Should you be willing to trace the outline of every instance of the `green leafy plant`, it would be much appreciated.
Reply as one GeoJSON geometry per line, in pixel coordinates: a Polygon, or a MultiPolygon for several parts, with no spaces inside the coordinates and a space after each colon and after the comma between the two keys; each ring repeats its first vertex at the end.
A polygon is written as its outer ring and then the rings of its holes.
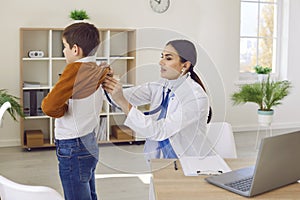
{"type": "Polygon", "coordinates": [[[72,12],[71,10],[69,17],[74,20],[80,20],[89,19],[89,17],[85,10],[73,10],[72,12]]]}
{"type": "Polygon", "coordinates": [[[270,76],[268,76],[268,77],[265,81],[249,84],[241,85],[238,91],[232,94],[231,99],[233,101],[233,105],[244,104],[248,102],[256,103],[259,107],[259,110],[263,110],[268,111],[272,110],[273,107],[281,104],[282,99],[288,95],[290,91],[291,86],[291,82],[287,81],[272,81],[270,80],[270,76]]]}
{"type": "Polygon", "coordinates": [[[268,74],[273,70],[271,68],[262,66],[260,65],[258,65],[254,67],[256,73],[259,74],[268,74]]]}
{"type": "Polygon", "coordinates": [[[10,102],[11,106],[12,107],[7,109],[8,112],[14,121],[17,121],[17,116],[24,117],[24,115],[22,107],[19,102],[20,98],[19,98],[8,93],[6,89],[0,89],[0,108],[6,101],[10,102]]]}

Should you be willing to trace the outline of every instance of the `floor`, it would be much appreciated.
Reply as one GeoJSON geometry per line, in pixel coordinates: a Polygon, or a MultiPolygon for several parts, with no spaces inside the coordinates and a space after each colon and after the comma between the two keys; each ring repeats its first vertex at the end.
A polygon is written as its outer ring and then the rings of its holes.
{"type": "MultiPolygon", "coordinates": [[[[96,180],[99,199],[104,200],[144,200],[148,199],[148,194],[149,184],[147,184],[150,174],[149,166],[145,162],[142,151],[143,149],[143,144],[120,144],[116,145],[112,144],[100,144],[100,160],[96,172],[96,180]]],[[[16,147],[4,147],[0,149],[0,171],[2,175],[16,182],[31,185],[43,185],[51,187],[62,193],[57,167],[57,162],[54,148],[46,149],[33,149],[29,151],[16,147]]],[[[234,133],[238,157],[241,158],[251,158],[256,157],[257,149],[255,146],[256,132],[242,132],[240,133],[234,133]]],[[[278,131],[273,131],[273,135],[289,132],[292,130],[280,130],[278,131]]]]}

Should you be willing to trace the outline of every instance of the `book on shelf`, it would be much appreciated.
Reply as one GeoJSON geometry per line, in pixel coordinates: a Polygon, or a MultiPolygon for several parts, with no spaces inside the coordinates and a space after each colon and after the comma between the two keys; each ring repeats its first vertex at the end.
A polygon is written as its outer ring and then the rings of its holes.
{"type": "Polygon", "coordinates": [[[36,107],[35,105],[36,115],[39,116],[44,116],[45,114],[43,112],[41,107],[42,101],[47,94],[48,93],[44,90],[40,90],[42,91],[36,91],[36,107]]]}
{"type": "Polygon", "coordinates": [[[98,130],[96,130],[96,137],[98,141],[106,141],[107,139],[107,117],[100,117],[99,122],[98,130]]]}
{"type": "Polygon", "coordinates": [[[30,91],[24,91],[23,94],[23,111],[25,116],[30,116],[30,91]]]}

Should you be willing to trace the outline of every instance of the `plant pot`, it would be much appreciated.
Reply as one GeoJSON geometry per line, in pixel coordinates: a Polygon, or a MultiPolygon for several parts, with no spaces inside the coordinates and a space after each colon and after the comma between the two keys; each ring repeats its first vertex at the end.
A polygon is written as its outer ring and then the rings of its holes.
{"type": "Polygon", "coordinates": [[[258,110],[258,122],[260,125],[261,126],[270,126],[272,122],[273,118],[274,110],[267,111],[263,110],[258,110]]]}
{"type": "Polygon", "coordinates": [[[84,20],[73,20],[73,23],[79,23],[84,22],[88,23],[90,22],[86,19],[82,19],[84,20]]]}
{"type": "Polygon", "coordinates": [[[257,74],[258,81],[261,82],[266,81],[268,77],[268,74],[257,74]]]}
{"type": "Polygon", "coordinates": [[[69,22],[68,26],[76,23],[83,23],[81,22],[87,23],[91,23],[89,20],[85,19],[83,20],[74,20],[70,21],[70,24],[69,22]]]}

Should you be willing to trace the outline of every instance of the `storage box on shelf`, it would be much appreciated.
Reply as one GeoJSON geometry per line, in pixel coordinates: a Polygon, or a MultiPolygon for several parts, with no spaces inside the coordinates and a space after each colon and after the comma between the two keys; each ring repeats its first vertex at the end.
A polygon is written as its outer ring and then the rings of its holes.
{"type": "Polygon", "coordinates": [[[26,144],[29,148],[34,147],[38,147],[43,146],[44,142],[44,138],[43,133],[41,130],[27,130],[25,131],[26,139],[26,144]]]}
{"type": "MultiPolygon", "coordinates": [[[[63,54],[63,45],[61,40],[62,36],[63,28],[20,28],[20,93],[21,101],[26,117],[20,120],[20,126],[21,144],[23,148],[43,147],[50,147],[54,146],[54,121],[51,117],[44,115],[40,107],[42,99],[46,96],[53,86],[58,80],[61,73],[66,65],[66,61],[63,54]],[[39,130],[43,133],[44,139],[43,144],[37,145],[33,145],[33,147],[29,147],[26,141],[26,136],[25,132],[29,130],[39,130]]],[[[133,86],[136,82],[136,72],[135,68],[136,64],[136,54],[135,50],[136,44],[136,31],[133,29],[117,29],[99,28],[101,43],[97,53],[97,62],[99,63],[104,61],[110,64],[113,69],[115,74],[118,75],[122,83],[126,86],[133,86]]],[[[111,126],[116,125],[122,125],[125,119],[125,114],[118,110],[112,109],[110,105],[105,100],[99,119],[100,125],[99,130],[102,134],[98,134],[99,143],[108,142],[135,141],[135,137],[127,140],[113,138],[111,131],[111,126]]]]}
{"type": "Polygon", "coordinates": [[[112,132],[112,136],[118,140],[132,140],[133,138],[133,132],[129,127],[122,125],[113,125],[112,127],[111,125],[112,132]]]}

